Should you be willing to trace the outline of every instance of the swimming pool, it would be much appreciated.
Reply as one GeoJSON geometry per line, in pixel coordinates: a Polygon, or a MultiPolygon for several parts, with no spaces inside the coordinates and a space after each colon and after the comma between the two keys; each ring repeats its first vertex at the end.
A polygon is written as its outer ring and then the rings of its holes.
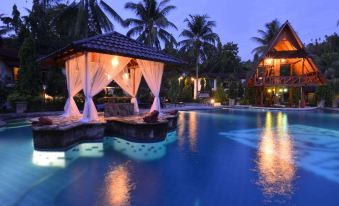
{"type": "Polygon", "coordinates": [[[303,205],[308,206],[317,205],[339,205],[339,114],[319,111],[294,112],[229,110],[220,110],[216,111],[201,111],[181,112],[178,121],[179,125],[176,133],[170,133],[165,142],[148,144],[134,143],[108,136],[103,143],[90,143],[82,144],[65,152],[45,152],[33,151],[31,131],[26,122],[15,122],[0,130],[0,205],[176,205],[303,205]]]}

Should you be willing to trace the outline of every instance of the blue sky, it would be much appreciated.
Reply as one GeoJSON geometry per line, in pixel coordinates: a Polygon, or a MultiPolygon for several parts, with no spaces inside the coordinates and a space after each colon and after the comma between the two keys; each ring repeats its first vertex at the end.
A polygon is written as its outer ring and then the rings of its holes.
{"type": "MultiPolygon", "coordinates": [[[[168,18],[177,25],[179,31],[171,31],[177,37],[185,25],[182,20],[190,14],[208,14],[212,20],[216,21],[217,26],[215,30],[220,36],[223,43],[232,41],[240,45],[240,55],[244,61],[252,57],[251,51],[257,45],[250,38],[257,35],[257,30],[264,27],[262,26],[266,23],[277,17],[282,23],[288,19],[301,38],[304,43],[309,43],[312,39],[319,38],[323,39],[326,34],[332,34],[335,32],[339,33],[339,28],[335,25],[339,18],[339,0],[173,0],[170,2],[178,8],[171,13],[168,18]]],[[[16,3],[23,14],[24,12],[24,7],[30,8],[32,0],[5,0],[1,2],[0,13],[11,14],[12,4],[16,3]]],[[[124,9],[124,4],[128,1],[124,0],[106,0],[106,2],[114,8],[124,19],[133,16],[134,14],[124,9]]],[[[116,31],[125,34],[126,29],[116,25],[116,31]]]]}

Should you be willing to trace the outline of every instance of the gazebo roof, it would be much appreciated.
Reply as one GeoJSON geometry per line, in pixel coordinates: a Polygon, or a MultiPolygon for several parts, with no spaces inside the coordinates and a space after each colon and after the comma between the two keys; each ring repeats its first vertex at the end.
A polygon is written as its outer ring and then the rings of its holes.
{"type": "Polygon", "coordinates": [[[166,63],[171,64],[185,64],[182,60],[166,54],[165,53],[154,48],[143,45],[142,43],[128,37],[117,32],[111,32],[104,34],[98,35],[84,39],[80,40],[74,41],[65,47],[43,57],[39,59],[40,62],[44,62],[50,60],[57,60],[64,59],[72,55],[83,52],[95,52],[122,56],[154,61],[166,63]]]}

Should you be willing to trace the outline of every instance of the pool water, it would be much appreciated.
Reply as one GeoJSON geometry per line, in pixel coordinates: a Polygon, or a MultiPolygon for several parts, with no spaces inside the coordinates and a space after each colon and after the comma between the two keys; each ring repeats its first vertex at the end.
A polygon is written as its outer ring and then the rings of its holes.
{"type": "Polygon", "coordinates": [[[292,112],[278,112],[234,110],[219,110],[217,111],[202,111],[180,112],[177,131],[168,134],[165,142],[147,144],[135,143],[112,137],[106,137],[103,143],[84,143],[64,152],[42,152],[33,150],[31,130],[26,121],[13,122],[0,130],[0,205],[100,205],[190,205],[194,206],[207,205],[243,205],[247,206],[266,205],[339,206],[339,114],[319,111],[292,112]]]}

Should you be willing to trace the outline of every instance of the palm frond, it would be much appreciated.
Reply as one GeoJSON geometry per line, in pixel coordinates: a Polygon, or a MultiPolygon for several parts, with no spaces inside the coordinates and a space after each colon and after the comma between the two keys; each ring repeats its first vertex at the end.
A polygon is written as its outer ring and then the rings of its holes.
{"type": "Polygon", "coordinates": [[[116,21],[122,25],[123,25],[124,21],[120,15],[111,7],[104,1],[102,0],[100,0],[100,4],[105,11],[110,14],[110,16],[114,18],[116,21]]]}

